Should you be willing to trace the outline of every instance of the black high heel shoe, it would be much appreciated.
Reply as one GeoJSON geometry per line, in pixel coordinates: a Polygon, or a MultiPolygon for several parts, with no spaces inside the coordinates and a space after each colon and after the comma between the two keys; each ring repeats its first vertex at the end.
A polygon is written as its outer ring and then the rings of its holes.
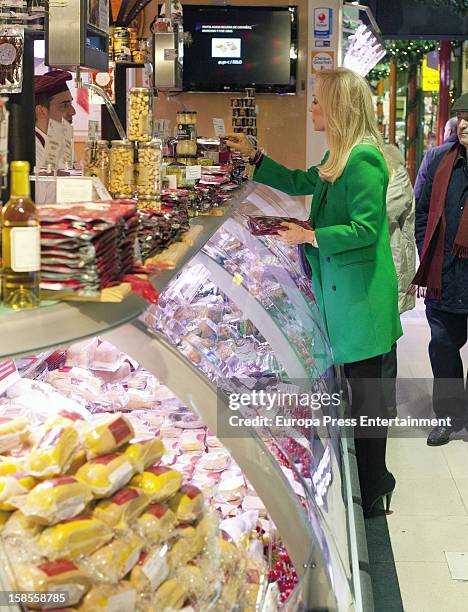
{"type": "Polygon", "coordinates": [[[377,483],[374,487],[370,488],[367,492],[363,492],[363,510],[364,518],[369,518],[372,514],[379,501],[385,499],[385,509],[386,513],[390,513],[390,507],[393,494],[396,484],[394,476],[388,471],[377,483]]]}

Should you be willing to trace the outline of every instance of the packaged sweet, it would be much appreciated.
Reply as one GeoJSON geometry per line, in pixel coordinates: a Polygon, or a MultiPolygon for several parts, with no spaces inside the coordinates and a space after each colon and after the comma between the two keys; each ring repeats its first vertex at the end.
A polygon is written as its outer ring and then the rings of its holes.
{"type": "Polygon", "coordinates": [[[171,510],[175,513],[178,520],[183,523],[196,521],[202,514],[204,509],[204,500],[202,492],[196,487],[190,484],[188,484],[181,487],[179,491],[169,500],[168,504],[171,510]]]}
{"type": "Polygon", "coordinates": [[[188,524],[178,525],[178,531],[179,537],[172,547],[168,555],[168,562],[171,569],[174,570],[179,566],[187,564],[202,552],[205,542],[205,538],[203,530],[188,524]]]}
{"type": "Polygon", "coordinates": [[[2,476],[19,472],[23,472],[23,460],[11,457],[0,456],[0,475],[2,476]]]}
{"type": "MultiPolygon", "coordinates": [[[[67,559],[58,559],[53,561],[44,561],[38,564],[30,565],[23,563],[15,564],[14,569],[18,590],[23,591],[39,593],[51,593],[58,592],[66,594],[67,604],[72,605],[77,605],[91,586],[91,577],[78,565],[67,559]]],[[[45,607],[45,604],[40,604],[28,603],[28,606],[34,609],[39,609],[45,607]]]]}
{"type": "Polygon", "coordinates": [[[91,339],[87,339],[69,346],[66,353],[66,367],[72,367],[89,368],[94,358],[94,354],[98,345],[98,338],[93,338],[91,339]]]}
{"type": "Polygon", "coordinates": [[[5,453],[15,448],[19,445],[27,441],[29,437],[29,430],[27,429],[28,421],[25,417],[18,417],[14,418],[4,417],[0,417],[0,453],[5,453]]]}
{"type": "Polygon", "coordinates": [[[149,495],[152,502],[164,502],[176,493],[179,489],[182,483],[182,474],[166,466],[151,466],[145,470],[142,474],[135,476],[131,481],[131,485],[141,489],[149,495]]]}
{"type": "Polygon", "coordinates": [[[117,585],[101,584],[97,585],[92,588],[85,597],[82,604],[79,608],[80,612],[135,612],[137,600],[137,593],[129,581],[121,581],[117,585]]]}
{"type": "Polygon", "coordinates": [[[43,526],[19,510],[10,514],[2,532],[3,537],[21,538],[22,540],[35,538],[43,529],[43,526]]]}
{"type": "Polygon", "coordinates": [[[94,510],[94,516],[113,528],[124,529],[138,517],[149,504],[149,497],[145,492],[140,489],[131,487],[126,487],[117,492],[109,499],[105,499],[98,503],[94,510]]]}
{"type": "Polygon", "coordinates": [[[27,494],[37,483],[36,479],[25,473],[18,472],[14,474],[8,474],[0,477],[0,510],[7,511],[11,511],[16,509],[15,504],[10,502],[13,498],[27,494]]]}
{"type": "Polygon", "coordinates": [[[54,415],[48,419],[44,425],[44,429],[51,429],[57,427],[74,426],[77,431],[79,431],[86,426],[86,421],[81,413],[70,410],[63,409],[65,410],[61,410],[54,415]]]}
{"type": "Polygon", "coordinates": [[[92,458],[111,453],[130,441],[134,436],[134,430],[129,420],[119,413],[110,415],[104,415],[95,420],[84,434],[82,441],[88,458],[92,458]]]}
{"type": "Polygon", "coordinates": [[[68,468],[71,462],[78,444],[78,432],[72,427],[67,426],[65,427],[55,427],[45,432],[42,437],[28,456],[25,463],[25,470],[33,476],[44,477],[56,476],[64,473],[68,468]]]}
{"type": "Polygon", "coordinates": [[[147,468],[157,463],[162,457],[166,450],[160,438],[148,437],[146,438],[136,438],[131,441],[124,454],[128,457],[133,464],[137,472],[141,473],[147,468]]]}
{"type": "Polygon", "coordinates": [[[87,505],[94,497],[89,487],[72,476],[65,476],[44,481],[38,485],[26,495],[14,500],[17,507],[26,515],[41,524],[53,524],[73,517],[82,512],[87,505]]]}
{"type": "Polygon", "coordinates": [[[202,468],[209,471],[222,471],[226,469],[230,461],[230,456],[228,452],[220,450],[220,451],[205,453],[202,457],[198,467],[202,468]]]}
{"type": "Polygon", "coordinates": [[[38,549],[50,559],[67,558],[74,560],[82,555],[90,555],[110,540],[113,535],[111,528],[101,521],[93,517],[86,515],[80,515],[73,518],[61,522],[54,526],[46,528],[41,534],[37,541],[38,549]]]}
{"type": "Polygon", "coordinates": [[[152,609],[160,611],[167,610],[178,610],[182,609],[187,598],[187,591],[184,586],[179,583],[176,579],[169,579],[164,582],[157,590],[152,600],[152,609]]]}
{"type": "Polygon", "coordinates": [[[158,588],[169,576],[169,566],[167,562],[167,556],[168,546],[161,546],[142,553],[137,563],[131,572],[130,581],[139,593],[151,592],[158,588]]]}
{"type": "Polygon", "coordinates": [[[84,450],[80,448],[78,448],[75,453],[68,469],[66,472],[66,475],[75,475],[78,470],[86,463],[86,454],[84,450]]]}
{"type": "Polygon", "coordinates": [[[90,366],[94,370],[100,370],[110,372],[114,372],[118,370],[122,363],[122,353],[117,348],[107,341],[102,341],[97,347],[93,355],[90,366]]]}
{"type": "Polygon", "coordinates": [[[221,567],[224,572],[231,573],[235,572],[237,565],[238,567],[240,556],[240,552],[236,545],[228,540],[221,535],[219,540],[220,546],[220,553],[221,567]]]}
{"type": "Polygon", "coordinates": [[[134,474],[135,471],[133,465],[125,455],[121,453],[112,453],[92,460],[83,465],[76,473],[76,478],[90,487],[95,497],[105,497],[111,495],[118,490],[125,486],[134,474]]]}
{"type": "Polygon", "coordinates": [[[202,594],[206,589],[208,585],[212,588],[214,586],[211,576],[208,580],[199,566],[192,564],[188,564],[177,569],[176,576],[177,581],[187,589],[188,596],[192,600],[200,600],[202,594]]]}
{"type": "Polygon", "coordinates": [[[167,504],[161,503],[153,503],[147,507],[143,514],[136,520],[136,528],[139,534],[150,544],[156,544],[168,540],[173,534],[178,521],[174,512],[169,508],[167,504]]]}
{"type": "Polygon", "coordinates": [[[180,443],[180,447],[183,452],[188,452],[203,451],[205,447],[205,433],[199,434],[193,432],[184,432],[181,439],[180,443]]]}
{"type": "Polygon", "coordinates": [[[114,539],[109,543],[97,551],[83,563],[93,576],[102,582],[111,583],[117,583],[125,577],[134,567],[138,561],[144,544],[143,539],[130,532],[128,534],[114,539]]]}

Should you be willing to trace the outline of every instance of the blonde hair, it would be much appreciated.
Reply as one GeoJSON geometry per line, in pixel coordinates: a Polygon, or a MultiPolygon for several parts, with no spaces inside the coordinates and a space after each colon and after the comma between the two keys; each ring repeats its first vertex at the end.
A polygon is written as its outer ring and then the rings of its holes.
{"type": "Polygon", "coordinates": [[[357,145],[363,143],[374,146],[382,152],[383,144],[383,139],[377,124],[370,87],[363,77],[346,68],[339,68],[334,70],[321,72],[317,77],[317,92],[320,104],[324,113],[325,127],[330,153],[324,164],[320,167],[319,174],[322,179],[332,183],[342,175],[352,150],[357,145]]]}

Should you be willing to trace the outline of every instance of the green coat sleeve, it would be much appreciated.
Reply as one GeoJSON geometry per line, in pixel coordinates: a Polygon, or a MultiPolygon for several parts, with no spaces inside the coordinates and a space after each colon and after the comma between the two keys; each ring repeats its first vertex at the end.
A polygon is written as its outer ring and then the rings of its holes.
{"type": "Polygon", "coordinates": [[[345,171],[346,200],[343,204],[347,207],[350,223],[333,225],[315,229],[317,243],[322,255],[327,256],[372,245],[377,239],[382,220],[386,214],[385,205],[385,198],[388,181],[388,171],[384,160],[379,151],[368,146],[353,153],[345,171]]]}
{"type": "Polygon", "coordinates": [[[313,193],[318,181],[318,167],[311,167],[308,171],[296,170],[291,170],[269,158],[265,155],[259,167],[256,168],[253,178],[255,182],[261,183],[277,189],[291,196],[310,195],[313,193]]]}

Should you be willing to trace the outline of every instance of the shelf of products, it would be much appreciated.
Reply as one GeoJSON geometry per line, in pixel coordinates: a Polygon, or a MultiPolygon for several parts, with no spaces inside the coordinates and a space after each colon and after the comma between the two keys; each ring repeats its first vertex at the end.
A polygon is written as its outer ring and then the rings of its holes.
{"type": "MultiPolygon", "coordinates": [[[[102,303],[82,303],[50,302],[33,311],[12,312],[6,309],[0,309],[0,335],[2,339],[0,350],[0,360],[12,356],[33,354],[49,347],[72,342],[87,337],[104,333],[105,331],[122,325],[140,316],[146,308],[146,301],[132,293],[124,302],[110,305],[102,303]]],[[[198,252],[242,200],[245,193],[245,189],[241,189],[227,203],[224,216],[195,217],[190,220],[190,225],[199,225],[203,227],[194,244],[187,249],[180,262],[181,267],[198,252]]],[[[166,270],[152,280],[156,290],[161,291],[178,270],[166,270]]]]}
{"type": "MultiPolygon", "coordinates": [[[[79,336],[52,328],[40,332],[65,348],[20,361],[29,378],[16,383],[0,401],[4,414],[14,420],[0,430],[0,477],[14,486],[14,499],[3,497],[0,553],[9,559],[9,585],[31,590],[67,587],[77,609],[100,612],[118,601],[122,611],[158,612],[166,607],[225,610],[237,605],[244,610],[362,610],[357,528],[354,522],[349,462],[338,430],[295,426],[236,426],[235,436],[230,424],[229,393],[252,389],[284,392],[336,390],[337,381],[326,336],[308,284],[302,279],[293,253],[273,240],[253,238],[248,234],[243,217],[232,210],[248,195],[245,191],[233,200],[225,217],[199,217],[191,221],[203,224],[205,230],[177,268],[153,279],[160,294],[159,307],[137,306],[123,325],[106,326],[95,313],[94,325],[104,330],[82,335],[99,337],[69,346],[79,336]],[[11,476],[26,469],[31,478],[60,479],[50,484],[11,476]],[[11,501],[33,520],[25,520],[7,504],[11,501]],[[83,512],[92,513],[92,518],[73,518],[83,512]]],[[[28,348],[10,332],[8,355],[39,353],[39,348],[28,348]]],[[[310,410],[291,403],[284,415],[310,417],[310,410]]],[[[75,329],[82,305],[67,309],[69,327],[75,329]]],[[[264,203],[278,213],[273,197],[264,203]]],[[[115,305],[107,304],[101,311],[110,314],[115,305]]],[[[41,310],[52,312],[58,305],[41,310]]],[[[2,314],[0,324],[8,327],[2,314]]]]}

